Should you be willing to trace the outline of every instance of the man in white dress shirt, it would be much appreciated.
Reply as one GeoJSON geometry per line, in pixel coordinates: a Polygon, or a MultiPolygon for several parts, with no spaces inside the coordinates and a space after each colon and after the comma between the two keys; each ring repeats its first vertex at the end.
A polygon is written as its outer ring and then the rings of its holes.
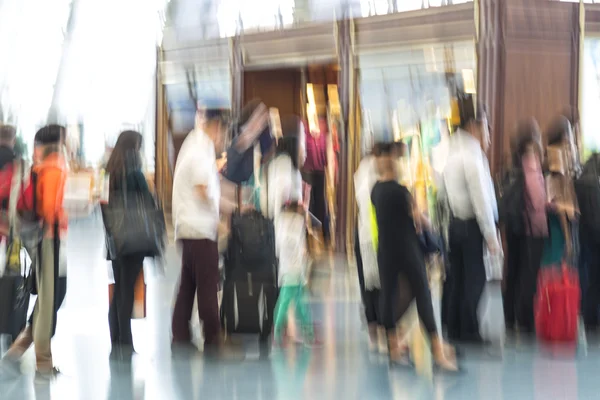
{"type": "Polygon", "coordinates": [[[198,113],[196,127],[185,139],[178,156],[174,175],[172,212],[176,240],[182,246],[182,269],[172,321],[173,344],[189,344],[191,340],[189,325],[195,296],[197,296],[199,317],[203,324],[205,348],[217,348],[221,343],[217,292],[219,281],[217,236],[220,219],[220,180],[216,157],[219,152],[226,126],[228,113],[227,104],[217,99],[206,100],[198,113]]]}
{"type": "Polygon", "coordinates": [[[461,125],[450,139],[448,160],[444,169],[442,182],[439,192],[440,198],[447,199],[452,216],[449,229],[450,265],[447,326],[450,339],[472,342],[481,342],[477,312],[478,306],[486,281],[486,273],[483,258],[484,244],[493,253],[499,251],[496,226],[497,218],[497,203],[488,161],[485,153],[489,147],[489,132],[486,111],[481,107],[475,112],[472,100],[469,96],[461,101],[460,108],[461,125]]]}

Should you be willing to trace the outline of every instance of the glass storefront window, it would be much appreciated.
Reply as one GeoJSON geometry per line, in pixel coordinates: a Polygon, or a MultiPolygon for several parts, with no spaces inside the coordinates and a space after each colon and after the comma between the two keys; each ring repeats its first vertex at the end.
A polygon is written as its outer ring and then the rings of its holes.
{"type": "Polygon", "coordinates": [[[389,140],[396,139],[417,129],[422,121],[433,117],[443,119],[449,117],[451,104],[451,92],[449,85],[458,84],[460,88],[469,92],[474,92],[474,82],[476,82],[476,68],[475,45],[472,41],[444,45],[440,44],[399,49],[392,51],[367,53],[359,56],[360,76],[360,93],[365,121],[371,121],[364,124],[365,136],[373,136],[374,140],[389,140]]]}
{"type": "Polygon", "coordinates": [[[360,100],[363,108],[362,129],[362,146],[364,152],[375,143],[382,141],[401,141],[405,146],[405,153],[398,165],[401,183],[411,191],[417,207],[429,215],[432,221],[436,224],[436,191],[448,156],[452,107],[456,94],[460,92],[475,95],[476,67],[475,45],[474,40],[456,43],[436,44],[359,54],[360,82],[360,100]]]}
{"type": "Polygon", "coordinates": [[[581,77],[582,81],[580,86],[582,91],[581,120],[581,124],[584,152],[584,156],[591,151],[600,151],[600,115],[597,110],[600,109],[600,38],[589,38],[584,40],[583,76],[581,77]]]}

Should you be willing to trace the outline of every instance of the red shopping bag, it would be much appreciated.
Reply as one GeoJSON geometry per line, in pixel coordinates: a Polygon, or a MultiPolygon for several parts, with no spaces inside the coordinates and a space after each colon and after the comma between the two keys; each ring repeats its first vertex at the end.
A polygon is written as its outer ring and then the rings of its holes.
{"type": "Polygon", "coordinates": [[[564,342],[571,343],[576,341],[577,337],[578,321],[580,306],[581,293],[577,271],[563,263],[561,267],[541,268],[538,278],[538,284],[535,302],[535,316],[536,330],[538,338],[547,342],[564,342]]]}

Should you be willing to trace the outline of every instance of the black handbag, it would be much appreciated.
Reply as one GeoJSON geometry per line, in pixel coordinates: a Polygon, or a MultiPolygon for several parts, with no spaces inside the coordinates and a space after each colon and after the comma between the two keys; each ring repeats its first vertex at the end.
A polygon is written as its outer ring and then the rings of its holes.
{"type": "Polygon", "coordinates": [[[138,187],[137,190],[128,190],[125,180],[122,189],[111,192],[109,203],[102,206],[102,213],[106,234],[106,242],[109,259],[113,260],[132,255],[148,257],[158,257],[162,255],[165,247],[165,241],[166,227],[163,210],[158,201],[148,192],[138,187]]]}
{"type": "Polygon", "coordinates": [[[431,255],[433,254],[440,253],[442,249],[442,245],[441,238],[433,233],[429,230],[425,229],[418,235],[419,243],[422,251],[425,256],[431,255]]]}

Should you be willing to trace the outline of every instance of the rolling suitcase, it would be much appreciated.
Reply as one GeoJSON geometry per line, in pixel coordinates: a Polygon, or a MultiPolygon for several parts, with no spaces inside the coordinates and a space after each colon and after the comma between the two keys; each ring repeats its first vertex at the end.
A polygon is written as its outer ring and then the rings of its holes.
{"type": "MultiPolygon", "coordinates": [[[[275,250],[275,236],[273,222],[257,211],[246,213],[236,213],[232,216],[231,225],[231,235],[224,259],[224,279],[221,304],[221,325],[228,334],[258,334],[262,341],[267,341],[271,334],[274,318],[274,310],[278,295],[277,278],[277,260],[275,250]]],[[[241,203],[241,197],[238,190],[238,202],[241,203]]]]}
{"type": "Polygon", "coordinates": [[[260,274],[255,274],[240,271],[225,279],[221,308],[221,321],[226,332],[230,334],[258,334],[262,342],[268,340],[272,331],[275,305],[277,300],[278,289],[273,279],[260,274]]]}
{"type": "Polygon", "coordinates": [[[535,302],[535,319],[537,335],[541,340],[554,343],[558,342],[575,343],[577,339],[580,304],[581,295],[578,275],[576,271],[564,263],[560,268],[542,268],[539,273],[538,286],[535,302]]]}

